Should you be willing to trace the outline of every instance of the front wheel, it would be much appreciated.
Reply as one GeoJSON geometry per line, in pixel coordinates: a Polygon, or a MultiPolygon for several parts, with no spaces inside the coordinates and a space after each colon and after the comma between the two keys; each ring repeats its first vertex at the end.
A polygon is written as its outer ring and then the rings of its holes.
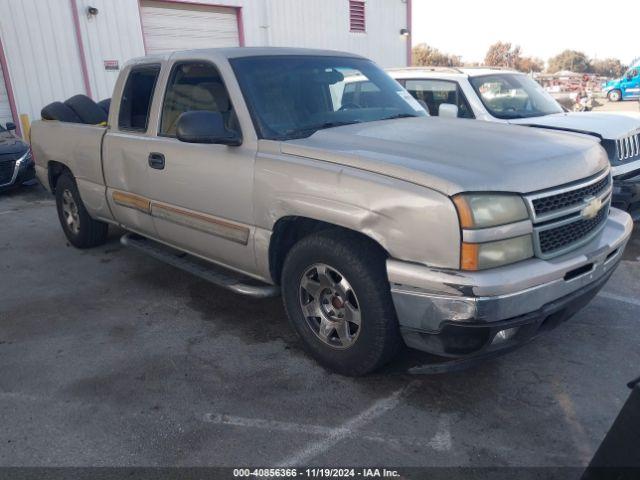
{"type": "Polygon", "coordinates": [[[285,261],[282,276],[283,299],[289,319],[310,354],[323,365],[332,370],[345,375],[356,376],[367,374],[387,363],[395,354],[402,344],[386,272],[384,252],[372,241],[353,233],[340,230],[328,230],[302,239],[292,248],[285,261]]]}
{"type": "Polygon", "coordinates": [[[59,219],[64,232],[69,242],[76,247],[81,249],[94,247],[102,244],[106,242],[108,231],[108,224],[95,220],[90,217],[79,194],[75,180],[71,174],[67,172],[61,175],[56,184],[55,192],[56,196],[56,202],[59,219]]]}
{"type": "Polygon", "coordinates": [[[613,90],[609,92],[607,96],[609,101],[612,102],[617,102],[621,100],[622,96],[620,91],[618,90],[613,90]]]}

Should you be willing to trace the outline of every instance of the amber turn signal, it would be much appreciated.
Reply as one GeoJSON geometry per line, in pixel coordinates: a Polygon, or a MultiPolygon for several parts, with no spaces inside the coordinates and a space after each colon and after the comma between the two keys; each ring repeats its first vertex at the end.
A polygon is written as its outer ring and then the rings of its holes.
{"type": "Polygon", "coordinates": [[[473,216],[469,205],[464,196],[458,195],[452,198],[458,212],[461,228],[473,228],[474,224],[473,216]]]}
{"type": "Polygon", "coordinates": [[[471,271],[477,271],[479,266],[479,244],[464,243],[463,241],[461,249],[461,257],[460,262],[462,270],[471,271]]]}

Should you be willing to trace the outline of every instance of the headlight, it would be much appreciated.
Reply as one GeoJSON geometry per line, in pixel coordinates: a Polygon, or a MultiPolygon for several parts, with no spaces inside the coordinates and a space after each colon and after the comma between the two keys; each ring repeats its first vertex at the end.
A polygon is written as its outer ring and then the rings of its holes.
{"type": "Polygon", "coordinates": [[[533,257],[532,225],[529,219],[529,214],[523,199],[517,194],[489,194],[479,193],[458,195],[453,198],[459,216],[463,237],[460,259],[461,270],[476,271],[506,265],[533,257]]]}
{"type": "Polygon", "coordinates": [[[529,217],[528,211],[523,200],[519,195],[511,194],[463,194],[453,197],[459,215],[462,228],[467,228],[471,229],[484,228],[508,224],[528,219],[529,217]]]}
{"type": "Polygon", "coordinates": [[[19,158],[16,162],[17,166],[21,166],[22,164],[26,164],[32,161],[33,157],[32,156],[31,148],[29,148],[22,157],[19,158]]]}
{"type": "Polygon", "coordinates": [[[474,271],[487,269],[514,263],[523,260],[533,257],[533,251],[532,236],[530,234],[522,236],[503,240],[477,244],[471,243],[462,243],[461,268],[464,270],[474,271]]]}

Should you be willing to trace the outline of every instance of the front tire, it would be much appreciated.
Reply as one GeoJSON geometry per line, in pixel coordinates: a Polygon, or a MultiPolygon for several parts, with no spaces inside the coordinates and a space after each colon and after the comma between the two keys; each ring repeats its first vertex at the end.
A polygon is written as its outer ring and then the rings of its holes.
{"type": "Polygon", "coordinates": [[[612,102],[619,102],[622,98],[622,96],[621,91],[617,90],[613,90],[609,92],[607,96],[609,101],[612,102]]]}
{"type": "Polygon", "coordinates": [[[75,180],[69,172],[66,172],[61,175],[56,184],[55,192],[56,196],[56,202],[59,219],[63,230],[70,243],[76,247],[82,249],[94,247],[104,244],[107,238],[108,232],[108,225],[103,222],[95,220],[89,216],[79,194],[75,180]]]}
{"type": "Polygon", "coordinates": [[[292,325],[302,340],[307,351],[320,363],[331,370],[344,375],[355,376],[365,375],[379,368],[392,359],[402,345],[398,324],[387,278],[384,252],[374,242],[355,233],[335,229],[322,232],[306,237],[293,246],[285,260],[281,281],[286,312],[292,325]]]}

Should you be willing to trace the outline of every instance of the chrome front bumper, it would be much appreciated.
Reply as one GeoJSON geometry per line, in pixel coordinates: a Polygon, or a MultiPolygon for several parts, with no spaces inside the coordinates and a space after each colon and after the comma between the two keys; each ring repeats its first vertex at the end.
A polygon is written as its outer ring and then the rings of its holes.
{"type": "MultiPolygon", "coordinates": [[[[579,299],[585,301],[583,293],[592,298],[606,281],[617,265],[633,228],[633,222],[628,214],[613,208],[611,213],[602,231],[587,244],[565,255],[548,260],[533,259],[501,268],[478,272],[468,272],[429,268],[425,266],[392,260],[387,260],[387,268],[393,299],[403,336],[408,346],[438,354],[448,354],[442,348],[430,349],[425,339],[442,334],[444,330],[459,327],[473,327],[474,332],[478,332],[477,327],[485,327],[485,331],[495,336],[495,324],[519,324],[526,318],[541,325],[547,317],[559,311],[570,311],[579,299]]],[[[493,344],[493,338],[487,338],[479,351],[493,344]]],[[[459,332],[472,331],[467,328],[458,328],[459,332]]]]}

